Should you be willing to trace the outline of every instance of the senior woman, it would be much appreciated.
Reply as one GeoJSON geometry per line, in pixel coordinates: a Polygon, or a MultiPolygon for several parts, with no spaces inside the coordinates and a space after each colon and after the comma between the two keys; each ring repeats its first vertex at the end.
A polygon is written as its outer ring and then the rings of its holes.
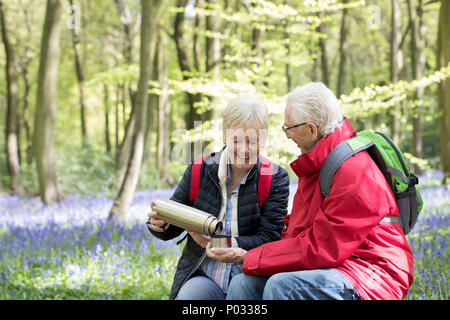
{"type": "MultiPolygon", "coordinates": [[[[212,153],[204,158],[201,167],[201,177],[198,195],[194,202],[190,203],[191,174],[193,163],[188,166],[171,199],[180,203],[205,211],[218,217],[223,223],[222,234],[231,236],[232,247],[236,250],[250,250],[266,243],[280,239],[288,204],[289,188],[288,172],[276,164],[272,164],[272,175],[269,186],[265,186],[269,193],[263,204],[258,197],[259,178],[265,173],[261,170],[262,159],[260,152],[265,143],[268,126],[268,115],[266,105],[255,97],[244,96],[233,99],[225,108],[223,122],[223,141],[225,146],[221,151],[212,153]]],[[[232,277],[240,273],[242,264],[215,260],[207,256],[205,247],[211,247],[207,236],[187,230],[187,243],[179,260],[171,290],[170,299],[185,300],[218,300],[226,298],[229,283],[232,277]]],[[[181,234],[184,230],[176,226],[168,224],[159,218],[157,212],[150,212],[148,222],[150,233],[163,240],[173,239],[181,234]]]]}

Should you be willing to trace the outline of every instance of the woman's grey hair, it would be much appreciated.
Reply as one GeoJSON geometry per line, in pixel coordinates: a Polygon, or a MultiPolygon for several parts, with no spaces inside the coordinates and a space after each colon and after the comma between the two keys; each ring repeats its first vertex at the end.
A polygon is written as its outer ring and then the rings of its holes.
{"type": "Polygon", "coordinates": [[[249,96],[239,96],[230,101],[224,111],[223,122],[223,131],[225,135],[227,129],[239,127],[245,128],[268,129],[268,113],[266,105],[262,101],[255,97],[249,96]]]}
{"type": "Polygon", "coordinates": [[[299,123],[306,122],[310,122],[316,125],[322,137],[323,137],[331,133],[337,128],[341,127],[343,121],[343,117],[340,110],[339,102],[333,92],[320,82],[312,82],[296,88],[288,96],[286,105],[291,107],[291,118],[299,123]]]}

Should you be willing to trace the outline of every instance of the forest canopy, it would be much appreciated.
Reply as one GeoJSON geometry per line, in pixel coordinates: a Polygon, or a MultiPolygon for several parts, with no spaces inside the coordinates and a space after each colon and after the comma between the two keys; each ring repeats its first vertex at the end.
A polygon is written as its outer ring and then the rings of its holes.
{"type": "Polygon", "coordinates": [[[249,0],[175,0],[167,1],[109,0],[94,1],[82,0],[0,0],[2,46],[0,50],[0,154],[1,191],[5,192],[39,194],[44,202],[52,202],[69,192],[105,194],[119,197],[122,192],[134,192],[135,188],[157,188],[175,184],[180,178],[186,165],[193,157],[222,147],[221,114],[227,103],[236,95],[256,95],[264,100],[270,111],[269,139],[265,154],[285,167],[297,156],[298,149],[281,132],[286,95],[296,87],[311,81],[321,81],[331,89],[339,99],[344,114],[358,130],[371,129],[388,134],[403,150],[414,172],[444,170],[446,179],[450,173],[450,147],[447,141],[450,131],[450,76],[449,1],[396,0],[366,1],[341,0],[277,1],[249,0]],[[199,140],[201,147],[189,154],[199,140]]]}

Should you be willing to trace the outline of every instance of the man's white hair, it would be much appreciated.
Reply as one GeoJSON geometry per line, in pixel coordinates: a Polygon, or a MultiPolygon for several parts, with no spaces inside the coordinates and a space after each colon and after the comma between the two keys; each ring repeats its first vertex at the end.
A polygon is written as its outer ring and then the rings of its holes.
{"type": "Polygon", "coordinates": [[[291,107],[290,115],[293,120],[299,123],[310,122],[316,125],[322,137],[323,137],[331,133],[342,125],[343,117],[340,110],[339,102],[333,92],[320,82],[312,82],[296,88],[288,96],[286,105],[291,107]]]}

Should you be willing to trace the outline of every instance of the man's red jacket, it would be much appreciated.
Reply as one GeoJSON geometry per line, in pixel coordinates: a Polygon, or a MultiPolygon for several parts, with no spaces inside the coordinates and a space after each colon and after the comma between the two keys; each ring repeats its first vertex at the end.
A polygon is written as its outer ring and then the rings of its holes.
{"type": "Polygon", "coordinates": [[[394,196],[381,172],[366,151],[360,152],[346,160],[336,172],[331,187],[329,196],[324,200],[319,187],[319,173],[325,159],[335,146],[356,134],[349,121],[345,120],[342,127],[322,139],[308,152],[303,154],[290,165],[299,178],[297,191],[294,197],[292,211],[285,219],[285,228],[282,232],[282,240],[268,243],[247,252],[242,267],[243,272],[250,275],[269,276],[277,273],[320,268],[335,268],[349,280],[363,299],[404,299],[413,281],[413,258],[411,248],[403,233],[402,227],[397,223],[378,223],[384,216],[398,216],[399,212],[394,196]]]}

